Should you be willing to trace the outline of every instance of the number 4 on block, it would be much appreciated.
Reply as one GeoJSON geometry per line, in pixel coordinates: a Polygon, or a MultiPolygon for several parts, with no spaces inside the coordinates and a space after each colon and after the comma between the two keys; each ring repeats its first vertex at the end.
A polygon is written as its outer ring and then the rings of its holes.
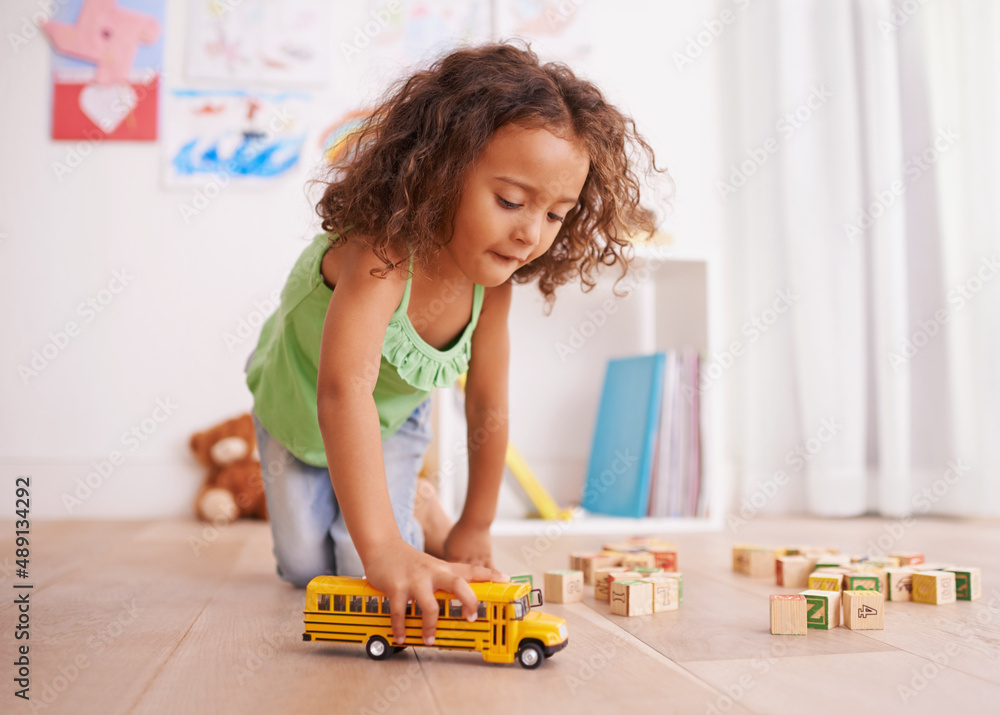
{"type": "Polygon", "coordinates": [[[879,591],[865,590],[842,591],[843,613],[843,625],[853,630],[884,630],[884,597],[879,591]]]}

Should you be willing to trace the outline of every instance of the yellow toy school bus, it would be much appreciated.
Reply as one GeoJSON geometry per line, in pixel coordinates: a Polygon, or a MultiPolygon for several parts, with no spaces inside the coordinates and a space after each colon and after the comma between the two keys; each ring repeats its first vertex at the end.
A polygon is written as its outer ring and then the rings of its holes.
{"type": "MultiPolygon", "coordinates": [[[[470,623],[463,618],[461,603],[451,594],[441,591],[436,592],[439,614],[433,647],[441,649],[479,651],[486,662],[511,663],[517,660],[524,668],[536,668],[543,660],[568,645],[568,634],[565,619],[532,610],[532,605],[541,605],[540,591],[532,591],[527,583],[471,582],[470,586],[479,601],[477,620],[470,623]],[[538,592],[538,603],[531,603],[530,596],[538,592]]],[[[305,627],[303,641],[328,641],[365,644],[368,655],[375,660],[402,650],[404,646],[391,646],[390,603],[384,594],[369,585],[366,579],[331,576],[317,576],[307,585],[304,615],[305,627]]],[[[406,605],[405,626],[407,645],[422,646],[421,611],[414,601],[406,605]]]]}

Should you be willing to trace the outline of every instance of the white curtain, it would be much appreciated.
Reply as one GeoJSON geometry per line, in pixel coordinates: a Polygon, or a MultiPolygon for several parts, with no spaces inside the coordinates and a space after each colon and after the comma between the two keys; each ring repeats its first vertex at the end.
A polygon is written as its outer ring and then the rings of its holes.
{"type": "Polygon", "coordinates": [[[734,507],[745,515],[763,512],[831,515],[933,513],[964,515],[1000,515],[1000,199],[1000,4],[991,0],[760,0],[722,4],[736,16],[724,47],[729,120],[718,192],[727,223],[725,246],[727,332],[744,350],[727,375],[728,451],[740,475],[734,507]]]}

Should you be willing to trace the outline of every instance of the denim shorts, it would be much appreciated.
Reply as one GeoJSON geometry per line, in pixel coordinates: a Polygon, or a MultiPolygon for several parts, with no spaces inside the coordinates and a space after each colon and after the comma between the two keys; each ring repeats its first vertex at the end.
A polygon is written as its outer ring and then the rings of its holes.
{"type": "MultiPolygon", "coordinates": [[[[316,575],[364,576],[364,569],[346,526],[335,496],[328,468],[306,464],[293,455],[261,425],[257,415],[253,414],[278,573],[281,578],[298,587],[304,587],[316,575]]],[[[418,475],[431,440],[430,399],[419,405],[395,434],[382,442],[383,460],[390,499],[396,524],[403,539],[416,549],[423,551],[423,530],[413,513],[418,475]]]]}

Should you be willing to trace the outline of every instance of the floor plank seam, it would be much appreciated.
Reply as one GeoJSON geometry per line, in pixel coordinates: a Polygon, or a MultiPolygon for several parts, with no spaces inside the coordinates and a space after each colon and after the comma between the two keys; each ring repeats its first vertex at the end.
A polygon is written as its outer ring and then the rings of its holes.
{"type": "Polygon", "coordinates": [[[232,575],[244,552],[251,546],[245,536],[241,535],[242,546],[236,556],[229,564],[229,569],[219,577],[198,612],[170,651],[156,669],[127,711],[129,714],[133,713],[147,693],[160,676],[164,669],[187,638],[196,624],[214,600],[221,587],[232,575]]]}
{"type": "Polygon", "coordinates": [[[429,678],[417,648],[413,648],[413,652],[421,671],[421,676],[427,685],[430,696],[436,712],[439,715],[443,715],[444,711],[438,699],[437,694],[434,689],[429,678]]]}
{"type": "Polygon", "coordinates": [[[133,713],[152,686],[159,677],[163,670],[188,636],[194,626],[201,617],[211,601],[210,597],[195,616],[184,633],[177,641],[174,646],[162,661],[156,669],[127,711],[129,714],[133,713]]]}
{"type": "MultiPolygon", "coordinates": [[[[923,655],[921,654],[900,646],[891,646],[896,650],[917,657],[924,661],[932,663],[942,668],[946,668],[955,672],[963,674],[977,679],[992,686],[997,686],[997,682],[986,679],[982,676],[964,669],[955,666],[950,662],[943,664],[938,661],[932,656],[923,655]]],[[[872,634],[861,631],[857,631],[857,635],[862,635],[869,639],[881,643],[885,644],[872,634]]]]}
{"type": "Polygon", "coordinates": [[[718,696],[726,696],[720,690],[706,681],[702,677],[691,671],[678,662],[663,653],[621,625],[608,619],[605,614],[595,608],[588,601],[581,604],[587,608],[592,615],[603,620],[604,624],[627,637],[617,636],[625,642],[629,642],[635,647],[637,651],[642,652],[658,661],[672,665],[676,672],[687,677],[690,681],[702,686],[718,696]]]}

